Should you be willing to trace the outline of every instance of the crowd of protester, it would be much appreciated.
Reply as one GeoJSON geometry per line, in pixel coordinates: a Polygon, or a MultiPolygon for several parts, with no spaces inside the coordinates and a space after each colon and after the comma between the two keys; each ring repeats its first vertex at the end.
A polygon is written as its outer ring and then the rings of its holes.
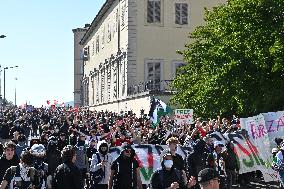
{"type": "MultiPolygon", "coordinates": [[[[223,188],[231,189],[233,185],[244,187],[249,187],[253,179],[261,178],[261,172],[254,172],[239,174],[239,166],[233,143],[229,141],[225,145],[217,141],[213,142],[210,134],[215,131],[223,133],[231,133],[239,130],[239,120],[234,116],[230,119],[222,118],[203,120],[197,118],[194,124],[176,125],[173,118],[164,115],[159,124],[154,127],[146,114],[136,115],[132,112],[120,113],[91,111],[87,109],[77,109],[70,107],[68,108],[41,108],[30,110],[17,108],[2,110],[0,114],[0,189],[23,189],[27,188],[52,189],[80,189],[84,188],[97,189],[140,189],[144,188],[163,189],[167,188],[174,189],[223,188]],[[135,157],[135,151],[131,145],[144,144],[166,145],[169,147],[161,153],[161,168],[154,172],[149,185],[142,184],[139,163],[135,157]],[[176,152],[178,145],[193,148],[193,152],[189,154],[184,158],[176,152]],[[122,148],[121,154],[115,160],[110,153],[109,148],[118,146],[122,148]]],[[[276,139],[278,147],[272,150],[275,158],[273,168],[279,172],[283,184],[284,171],[282,167],[284,147],[282,139],[276,139]]]]}

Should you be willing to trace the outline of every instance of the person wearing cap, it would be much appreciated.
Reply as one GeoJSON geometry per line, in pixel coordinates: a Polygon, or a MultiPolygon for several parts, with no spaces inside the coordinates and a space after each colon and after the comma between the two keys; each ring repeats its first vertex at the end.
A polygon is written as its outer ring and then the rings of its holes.
{"type": "Polygon", "coordinates": [[[214,150],[213,154],[214,158],[214,167],[216,171],[217,171],[220,176],[220,189],[221,189],[225,188],[226,182],[225,161],[224,161],[226,158],[225,154],[223,152],[223,147],[224,147],[223,143],[219,141],[215,141],[214,144],[214,150]]]}
{"type": "Polygon", "coordinates": [[[206,168],[202,170],[198,173],[198,182],[199,184],[201,189],[219,189],[219,175],[217,171],[211,168],[206,168]]]}
{"type": "Polygon", "coordinates": [[[130,146],[132,145],[124,145],[120,154],[118,158],[112,163],[111,168],[111,173],[110,175],[108,189],[142,189],[142,184],[140,174],[140,169],[138,161],[135,158],[135,150],[130,146]]]}
{"type": "Polygon", "coordinates": [[[162,156],[161,167],[161,169],[159,169],[153,173],[153,174],[150,181],[150,188],[153,189],[166,189],[164,188],[171,189],[178,189],[176,188],[183,189],[187,189],[193,187],[196,183],[195,177],[191,176],[189,180],[190,181],[185,180],[183,177],[182,171],[177,169],[173,165],[173,158],[172,154],[168,153],[167,153],[162,156]]]}
{"type": "Polygon", "coordinates": [[[5,173],[5,172],[9,167],[18,165],[19,161],[19,159],[15,154],[15,150],[16,146],[13,142],[9,141],[11,142],[6,142],[4,145],[4,152],[2,156],[0,158],[0,184],[2,180],[5,173]]]}

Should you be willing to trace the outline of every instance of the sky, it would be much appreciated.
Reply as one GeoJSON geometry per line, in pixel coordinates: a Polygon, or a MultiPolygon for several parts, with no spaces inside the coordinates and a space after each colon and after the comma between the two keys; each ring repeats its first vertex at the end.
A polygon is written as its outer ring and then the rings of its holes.
{"type": "MultiPolygon", "coordinates": [[[[13,102],[15,98],[15,88],[17,95],[17,105],[28,103],[36,106],[47,105],[46,100],[57,100],[59,103],[73,101],[74,81],[74,41],[72,29],[83,27],[87,23],[91,23],[106,0],[50,0],[46,1],[42,0],[0,0],[0,35],[6,35],[6,38],[0,38],[0,64],[2,68],[17,66],[19,67],[6,70],[6,99],[13,102]]],[[[1,73],[1,90],[2,98],[4,93],[3,70],[1,73]]]]}

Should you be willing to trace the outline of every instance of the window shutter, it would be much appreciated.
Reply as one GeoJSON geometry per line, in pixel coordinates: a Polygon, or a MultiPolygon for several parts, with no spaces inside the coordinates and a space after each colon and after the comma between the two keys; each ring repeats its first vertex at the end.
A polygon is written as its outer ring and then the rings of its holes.
{"type": "Polygon", "coordinates": [[[180,5],[182,5],[182,11],[181,18],[182,16],[181,24],[188,24],[188,4],[184,3],[180,5]]]}
{"type": "Polygon", "coordinates": [[[175,22],[176,24],[180,24],[180,15],[181,17],[180,12],[180,3],[175,3],[175,22]]]}
{"type": "Polygon", "coordinates": [[[154,8],[155,14],[155,22],[160,22],[161,20],[161,2],[159,1],[155,1],[155,10],[154,8]]]}
{"type": "Polygon", "coordinates": [[[148,0],[147,9],[147,22],[149,23],[153,23],[154,19],[153,21],[154,13],[154,2],[150,0],[148,0]]]}

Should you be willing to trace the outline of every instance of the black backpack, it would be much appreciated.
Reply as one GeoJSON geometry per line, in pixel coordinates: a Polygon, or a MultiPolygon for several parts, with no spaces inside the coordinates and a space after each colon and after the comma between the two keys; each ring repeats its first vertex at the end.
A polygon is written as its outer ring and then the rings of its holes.
{"type": "MultiPolygon", "coordinates": [[[[105,173],[103,169],[101,168],[100,167],[97,171],[91,172],[90,171],[91,177],[91,179],[92,185],[97,184],[102,181],[102,180],[105,175],[105,173]]],[[[99,153],[95,153],[97,157],[98,163],[98,164],[101,163],[101,159],[99,153]]]]}

